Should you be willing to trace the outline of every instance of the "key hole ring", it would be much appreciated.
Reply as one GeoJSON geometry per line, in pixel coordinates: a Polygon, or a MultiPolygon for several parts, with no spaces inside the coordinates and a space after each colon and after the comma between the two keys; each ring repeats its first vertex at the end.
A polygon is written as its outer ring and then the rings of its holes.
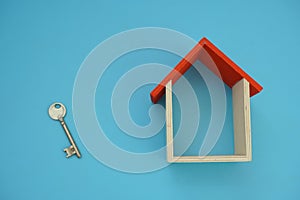
{"type": "Polygon", "coordinates": [[[61,107],[61,105],[60,104],[56,104],[53,106],[57,109],[60,109],[61,107]]]}

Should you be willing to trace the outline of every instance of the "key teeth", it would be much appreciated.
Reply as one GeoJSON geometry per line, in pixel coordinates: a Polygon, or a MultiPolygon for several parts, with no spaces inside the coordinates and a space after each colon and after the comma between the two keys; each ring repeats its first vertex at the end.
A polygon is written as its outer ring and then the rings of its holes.
{"type": "Polygon", "coordinates": [[[65,151],[67,155],[66,154],[66,158],[68,158],[75,154],[76,154],[76,152],[73,146],[71,146],[64,149],[64,151],[65,151]]]}

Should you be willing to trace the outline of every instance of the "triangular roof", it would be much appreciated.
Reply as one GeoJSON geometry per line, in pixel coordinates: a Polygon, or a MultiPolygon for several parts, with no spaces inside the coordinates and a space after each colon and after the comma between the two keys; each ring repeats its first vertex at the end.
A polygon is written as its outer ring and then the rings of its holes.
{"type": "Polygon", "coordinates": [[[258,93],[264,88],[252,78],[236,64],[222,52],[206,38],[202,38],[199,42],[175,67],[161,82],[150,94],[152,102],[155,103],[164,95],[165,91],[165,86],[171,79],[173,84],[193,65],[198,59],[200,61],[220,78],[231,88],[239,81],[244,78],[249,82],[250,88],[250,97],[258,93]],[[209,59],[207,54],[209,54],[209,59]]]}

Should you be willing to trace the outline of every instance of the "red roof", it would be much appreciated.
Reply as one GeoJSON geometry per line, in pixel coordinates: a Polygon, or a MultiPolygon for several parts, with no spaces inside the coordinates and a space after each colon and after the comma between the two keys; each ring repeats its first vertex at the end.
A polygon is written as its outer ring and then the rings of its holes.
{"type": "Polygon", "coordinates": [[[173,85],[192,65],[194,63],[198,60],[200,61],[220,78],[225,83],[231,88],[239,81],[244,78],[249,82],[250,86],[250,97],[258,93],[264,88],[252,78],[236,64],[222,52],[206,38],[202,38],[199,42],[175,67],[161,82],[150,94],[152,102],[155,103],[164,95],[165,91],[165,86],[171,79],[173,85]]]}

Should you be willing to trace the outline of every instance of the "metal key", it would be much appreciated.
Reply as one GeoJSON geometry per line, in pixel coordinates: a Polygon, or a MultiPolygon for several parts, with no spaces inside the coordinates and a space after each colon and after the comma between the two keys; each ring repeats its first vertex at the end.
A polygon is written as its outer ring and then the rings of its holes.
{"type": "Polygon", "coordinates": [[[81,156],[81,155],[76,145],[66,124],[64,120],[64,116],[66,115],[66,110],[65,106],[61,103],[53,103],[49,108],[48,112],[50,117],[54,120],[60,121],[60,123],[62,126],[67,136],[69,141],[70,141],[71,145],[70,147],[64,149],[67,155],[65,156],[68,158],[75,154],[79,159],[81,156]]]}

